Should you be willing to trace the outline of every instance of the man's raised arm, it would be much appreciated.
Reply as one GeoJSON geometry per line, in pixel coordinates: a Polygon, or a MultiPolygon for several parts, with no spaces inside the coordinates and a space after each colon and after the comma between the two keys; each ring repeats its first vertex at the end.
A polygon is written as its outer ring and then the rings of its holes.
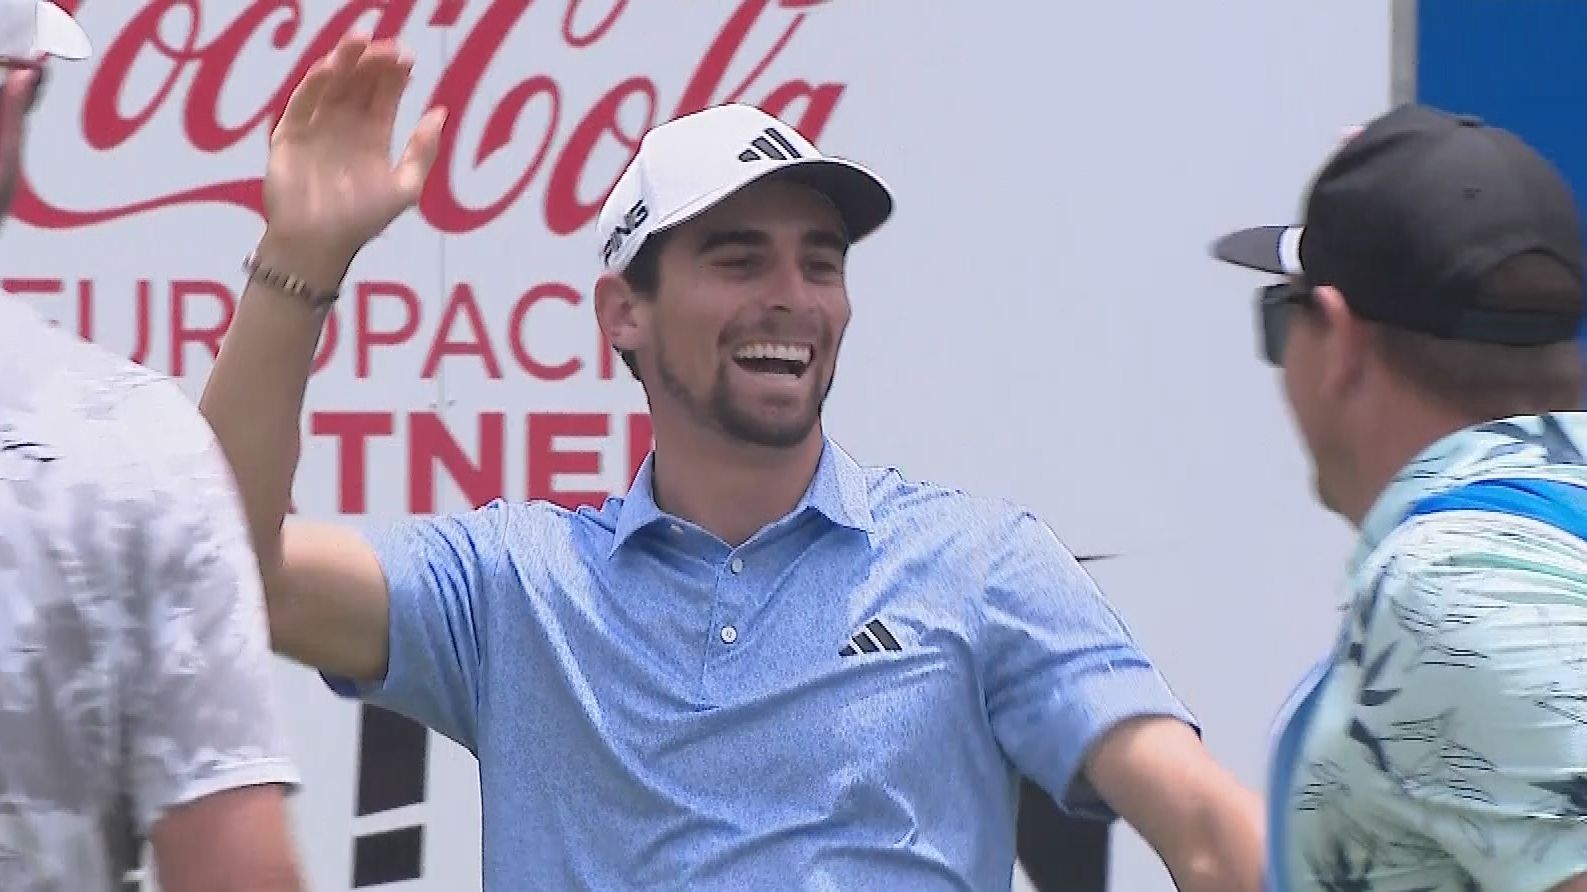
{"type": "Polygon", "coordinates": [[[309,71],[292,96],[272,137],[264,186],[267,227],[255,253],[256,268],[224,340],[200,403],[237,477],[265,585],[273,647],[282,654],[335,675],[362,680],[380,679],[386,670],[390,595],[374,551],[357,530],[324,524],[285,523],[301,444],[300,425],[305,391],[327,307],[314,297],[336,291],[358,250],[416,202],[435,155],[445,113],[435,108],[421,120],[399,161],[391,163],[391,146],[396,114],[412,65],[393,45],[351,37],[309,71]]]}

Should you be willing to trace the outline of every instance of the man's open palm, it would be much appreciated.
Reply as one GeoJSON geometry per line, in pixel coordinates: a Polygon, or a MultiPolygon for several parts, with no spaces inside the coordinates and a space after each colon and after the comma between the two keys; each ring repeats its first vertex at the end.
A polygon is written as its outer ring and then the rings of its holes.
{"type": "Polygon", "coordinates": [[[397,109],[411,74],[412,62],[392,44],[352,36],[311,68],[296,88],[272,136],[264,192],[265,207],[270,231],[286,240],[350,260],[367,243],[416,202],[436,156],[445,110],[432,108],[420,121],[395,165],[390,158],[397,109]]]}

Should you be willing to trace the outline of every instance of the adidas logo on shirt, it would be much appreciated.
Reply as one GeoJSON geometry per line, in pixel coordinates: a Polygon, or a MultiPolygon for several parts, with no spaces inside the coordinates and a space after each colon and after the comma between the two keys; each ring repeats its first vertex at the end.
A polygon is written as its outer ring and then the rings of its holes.
{"type": "Polygon", "coordinates": [[[881,651],[900,652],[902,647],[880,619],[873,619],[851,637],[850,642],[838,652],[841,657],[856,656],[861,653],[873,653],[881,651]]]}

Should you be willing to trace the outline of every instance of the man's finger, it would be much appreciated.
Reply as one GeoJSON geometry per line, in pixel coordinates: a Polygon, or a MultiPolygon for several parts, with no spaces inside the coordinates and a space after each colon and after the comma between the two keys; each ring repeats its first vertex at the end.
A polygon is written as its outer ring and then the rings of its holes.
{"type": "Polygon", "coordinates": [[[333,109],[345,104],[354,85],[354,77],[357,65],[369,44],[368,37],[356,36],[344,39],[330,55],[329,65],[331,73],[330,81],[321,99],[320,108],[333,109]]]}
{"type": "Polygon", "coordinates": [[[348,109],[365,115],[373,102],[376,93],[387,71],[395,64],[396,52],[391,43],[383,41],[370,45],[358,61],[354,74],[354,80],[347,97],[348,109]]]}
{"type": "Polygon", "coordinates": [[[400,55],[395,57],[383,69],[371,95],[369,111],[373,119],[381,123],[384,138],[389,146],[399,105],[410,80],[413,63],[411,57],[400,55]]]}
{"type": "Polygon", "coordinates": [[[438,154],[441,134],[447,117],[447,110],[443,107],[437,107],[427,112],[421,119],[410,138],[396,169],[398,189],[405,202],[410,205],[418,199],[438,154]]]}
{"type": "Polygon", "coordinates": [[[291,95],[272,136],[272,140],[291,137],[303,133],[310,124],[332,78],[332,71],[326,59],[322,59],[310,68],[291,95]]]}

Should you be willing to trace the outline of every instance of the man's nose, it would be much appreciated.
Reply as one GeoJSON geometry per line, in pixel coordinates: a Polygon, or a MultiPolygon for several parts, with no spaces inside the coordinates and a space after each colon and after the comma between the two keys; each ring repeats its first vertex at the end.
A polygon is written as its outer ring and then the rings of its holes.
{"type": "Polygon", "coordinates": [[[763,301],[769,309],[780,309],[796,312],[807,308],[813,304],[813,288],[806,275],[801,261],[796,257],[778,259],[763,295],[763,301]]]}

